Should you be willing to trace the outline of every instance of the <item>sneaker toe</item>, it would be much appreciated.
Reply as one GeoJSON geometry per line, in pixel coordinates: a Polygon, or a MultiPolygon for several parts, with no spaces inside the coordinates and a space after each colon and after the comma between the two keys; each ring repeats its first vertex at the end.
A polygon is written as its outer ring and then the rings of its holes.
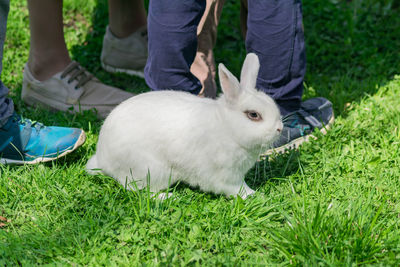
{"type": "Polygon", "coordinates": [[[75,128],[55,127],[47,127],[37,132],[33,132],[29,141],[25,149],[27,156],[32,158],[41,157],[52,158],[56,158],[60,156],[67,151],[71,151],[75,149],[84,142],[85,136],[83,130],[75,128]]]}

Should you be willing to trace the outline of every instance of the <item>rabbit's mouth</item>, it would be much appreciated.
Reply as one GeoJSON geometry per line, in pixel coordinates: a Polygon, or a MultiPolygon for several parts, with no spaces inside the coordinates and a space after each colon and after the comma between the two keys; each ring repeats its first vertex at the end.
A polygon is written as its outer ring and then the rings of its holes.
{"type": "Polygon", "coordinates": [[[262,145],[264,150],[266,148],[268,149],[272,148],[274,143],[278,140],[281,134],[281,132],[276,131],[278,132],[274,135],[267,135],[264,139],[264,143],[262,145]]]}
{"type": "Polygon", "coordinates": [[[279,139],[279,135],[273,135],[275,136],[268,135],[266,136],[257,142],[257,144],[254,144],[250,150],[254,151],[258,151],[262,154],[263,150],[271,149],[273,146],[274,142],[278,140],[279,139]]]}

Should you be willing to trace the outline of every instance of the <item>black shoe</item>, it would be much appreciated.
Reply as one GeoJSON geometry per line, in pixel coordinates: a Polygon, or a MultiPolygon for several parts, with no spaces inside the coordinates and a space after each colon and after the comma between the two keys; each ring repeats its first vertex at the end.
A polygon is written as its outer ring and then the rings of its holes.
{"type": "Polygon", "coordinates": [[[304,142],[308,141],[312,137],[312,133],[317,127],[324,135],[329,130],[334,121],[334,115],[332,105],[330,101],[322,97],[317,97],[304,101],[301,105],[300,109],[283,117],[282,120],[284,126],[281,135],[277,141],[273,143],[272,148],[266,151],[263,155],[269,155],[275,153],[281,153],[291,149],[296,149],[304,142]]]}

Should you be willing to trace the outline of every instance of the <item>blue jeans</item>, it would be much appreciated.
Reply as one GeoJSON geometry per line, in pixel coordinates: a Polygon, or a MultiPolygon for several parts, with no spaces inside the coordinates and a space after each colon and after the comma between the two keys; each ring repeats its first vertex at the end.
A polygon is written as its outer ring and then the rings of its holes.
{"type": "Polygon", "coordinates": [[[204,12],[206,5],[206,0],[149,0],[148,25],[148,37],[149,53],[147,63],[145,69],[145,79],[149,87],[153,90],[163,90],[167,89],[180,90],[184,90],[197,95],[201,89],[201,84],[197,78],[190,72],[190,67],[194,60],[197,48],[197,27],[204,12]]]}
{"type": "MultiPolygon", "coordinates": [[[[303,83],[306,67],[305,48],[302,24],[302,9],[300,0],[248,0],[248,11],[246,45],[247,52],[253,52],[257,54],[260,60],[260,69],[257,81],[257,88],[271,96],[277,102],[283,116],[300,108],[303,89],[303,83]]],[[[167,89],[182,90],[197,94],[201,89],[201,85],[197,78],[190,73],[190,67],[195,58],[197,46],[197,28],[205,7],[205,0],[150,0],[148,19],[149,57],[145,69],[145,78],[147,83],[152,90],[163,90],[167,89]]]]}
{"type": "MultiPolygon", "coordinates": [[[[13,103],[11,99],[6,97],[8,93],[8,88],[4,86],[0,79],[0,128],[4,124],[13,113],[14,109],[13,103]]],[[[7,19],[9,8],[9,0],[0,0],[0,78],[1,76],[2,68],[3,48],[5,39],[7,19]]]]}

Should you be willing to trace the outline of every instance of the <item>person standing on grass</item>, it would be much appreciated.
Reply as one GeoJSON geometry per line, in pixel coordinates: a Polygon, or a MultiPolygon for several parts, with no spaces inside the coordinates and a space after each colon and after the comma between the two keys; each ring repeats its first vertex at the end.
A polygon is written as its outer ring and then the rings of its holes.
{"type": "MultiPolygon", "coordinates": [[[[256,87],[272,97],[276,102],[280,109],[284,126],[280,139],[274,143],[274,151],[280,151],[295,147],[306,140],[313,130],[317,128],[324,130],[332,124],[334,119],[332,105],[326,98],[318,97],[302,102],[303,88],[303,82],[306,69],[305,46],[302,21],[302,8],[300,0],[282,0],[278,1],[266,0],[261,1],[251,0],[242,0],[242,24],[246,34],[246,46],[247,52],[254,52],[260,59],[260,68],[256,87]]],[[[204,93],[209,96],[215,97],[216,88],[215,81],[215,66],[212,51],[215,44],[218,22],[225,0],[151,0],[149,6],[148,25],[149,56],[145,70],[145,80],[152,90],[163,90],[167,89],[182,90],[195,94],[204,93]]],[[[274,152],[270,149],[267,154],[274,152]]]]}
{"type": "MultiPolygon", "coordinates": [[[[0,80],[0,164],[20,164],[27,163],[32,164],[56,159],[74,150],[85,142],[85,134],[83,130],[74,128],[58,127],[47,127],[39,123],[23,118],[14,111],[13,101],[7,97],[8,89],[0,80]]],[[[6,31],[7,18],[9,10],[9,0],[0,0],[0,76],[2,69],[3,48],[5,39],[6,31]]]]}

